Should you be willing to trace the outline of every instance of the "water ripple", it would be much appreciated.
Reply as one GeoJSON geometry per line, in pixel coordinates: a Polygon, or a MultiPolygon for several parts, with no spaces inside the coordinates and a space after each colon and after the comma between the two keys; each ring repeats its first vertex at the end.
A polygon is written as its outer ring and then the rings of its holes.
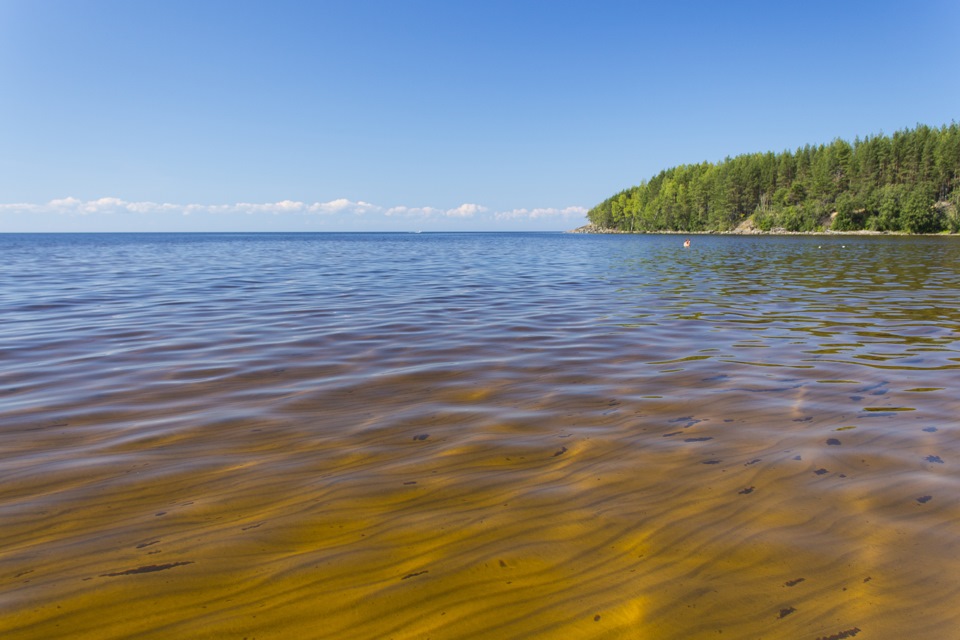
{"type": "Polygon", "coordinates": [[[956,415],[960,410],[960,247],[955,238],[697,237],[688,251],[675,236],[583,236],[552,234],[286,234],[0,236],[6,264],[0,268],[0,550],[0,634],[16,638],[237,637],[395,638],[554,637],[831,637],[856,628],[872,638],[949,637],[960,624],[954,547],[960,524],[956,415]]]}

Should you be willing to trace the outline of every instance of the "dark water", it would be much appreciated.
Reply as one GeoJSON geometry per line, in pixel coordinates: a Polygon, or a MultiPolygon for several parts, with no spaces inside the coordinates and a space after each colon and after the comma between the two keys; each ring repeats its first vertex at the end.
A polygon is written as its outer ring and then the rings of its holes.
{"type": "Polygon", "coordinates": [[[561,637],[710,638],[953,638],[960,627],[960,477],[960,239],[947,237],[696,237],[688,250],[677,236],[591,236],[556,234],[106,234],[102,235],[0,235],[0,629],[2,637],[387,638],[561,637]]]}

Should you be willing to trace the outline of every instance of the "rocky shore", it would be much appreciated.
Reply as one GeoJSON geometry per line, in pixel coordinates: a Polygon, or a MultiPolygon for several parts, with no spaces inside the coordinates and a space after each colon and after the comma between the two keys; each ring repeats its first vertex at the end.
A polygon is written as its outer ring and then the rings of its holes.
{"type": "Polygon", "coordinates": [[[748,220],[735,229],[727,231],[683,231],[679,230],[665,231],[634,231],[605,228],[590,223],[569,231],[567,233],[588,234],[618,234],[679,235],[832,235],[855,236],[882,235],[957,235],[955,234],[909,234],[902,232],[886,232],[865,230],[849,231],[834,231],[828,230],[804,232],[789,231],[782,228],[775,228],[768,231],[763,231],[756,227],[748,220]]]}

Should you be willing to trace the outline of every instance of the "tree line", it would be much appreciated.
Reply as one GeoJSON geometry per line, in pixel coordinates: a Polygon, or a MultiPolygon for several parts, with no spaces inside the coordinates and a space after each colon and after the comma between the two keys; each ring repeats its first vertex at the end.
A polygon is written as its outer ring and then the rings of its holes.
{"type": "Polygon", "coordinates": [[[805,146],[793,152],[745,154],[716,163],[705,162],[666,169],[650,179],[610,197],[588,211],[589,221],[598,227],[628,231],[731,231],[752,216],[753,225],[763,231],[848,231],[865,230],[915,233],[960,232],[960,126],[956,122],[937,128],[921,125],[892,134],[872,136],[851,143],[838,139],[827,145],[805,146]]]}

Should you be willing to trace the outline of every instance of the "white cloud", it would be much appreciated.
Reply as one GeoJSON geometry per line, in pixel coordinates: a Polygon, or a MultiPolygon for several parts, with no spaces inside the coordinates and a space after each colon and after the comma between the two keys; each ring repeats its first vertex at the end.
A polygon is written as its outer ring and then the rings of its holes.
{"type": "Polygon", "coordinates": [[[109,197],[105,197],[97,200],[87,202],[79,206],[80,210],[85,213],[96,213],[126,209],[129,203],[117,198],[109,197]]]}
{"type": "Polygon", "coordinates": [[[577,206],[572,206],[561,209],[557,208],[539,208],[529,209],[523,208],[506,211],[498,212],[493,216],[497,220],[541,220],[556,219],[564,221],[585,217],[588,212],[588,208],[577,206]]]}
{"type": "Polygon", "coordinates": [[[475,204],[465,203],[454,209],[447,210],[444,214],[448,217],[457,218],[473,218],[476,214],[486,212],[488,208],[475,204]]]}
{"type": "Polygon", "coordinates": [[[50,207],[57,209],[64,209],[75,208],[83,203],[79,199],[71,197],[60,199],[56,199],[52,200],[48,203],[50,207]]]}
{"type": "Polygon", "coordinates": [[[381,210],[381,207],[362,201],[354,202],[343,198],[339,198],[325,203],[316,202],[310,205],[307,209],[310,213],[320,213],[324,214],[339,213],[347,213],[362,214],[381,210]]]}
{"type": "Polygon", "coordinates": [[[143,214],[170,212],[175,212],[181,209],[181,208],[171,204],[161,204],[150,202],[133,202],[125,204],[128,211],[143,214]]]}
{"type": "Polygon", "coordinates": [[[18,213],[35,212],[40,209],[39,205],[28,203],[9,203],[5,204],[0,204],[0,213],[18,213]]]}
{"type": "Polygon", "coordinates": [[[362,213],[382,210],[381,207],[362,201],[355,202],[345,199],[308,204],[299,201],[285,200],[269,203],[257,203],[241,202],[230,204],[182,204],[141,201],[132,202],[113,197],[106,197],[85,201],[72,197],[49,200],[46,204],[23,203],[0,204],[0,211],[81,214],[90,214],[128,212],[144,214],[163,213],[182,213],[186,215],[205,213],[225,214],[230,213],[262,214],[321,213],[362,213]]]}
{"type": "Polygon", "coordinates": [[[424,220],[429,219],[452,218],[472,218],[481,213],[489,210],[481,205],[465,203],[455,208],[445,210],[433,207],[423,207],[395,206],[385,210],[385,215],[392,217],[415,218],[424,220]]]}
{"type": "Polygon", "coordinates": [[[418,207],[396,206],[390,208],[385,211],[385,215],[393,217],[415,218],[424,219],[436,217],[445,213],[443,210],[431,207],[418,207]]]}
{"type": "Polygon", "coordinates": [[[223,204],[179,203],[144,201],[128,201],[114,196],[83,200],[73,197],[64,197],[41,203],[0,203],[0,214],[14,226],[56,228],[58,216],[75,219],[66,226],[74,229],[78,223],[84,228],[183,228],[182,224],[175,224],[169,216],[192,217],[191,227],[216,228],[231,228],[235,223],[241,227],[245,225],[240,219],[253,218],[258,228],[272,228],[268,225],[288,225],[291,217],[319,216],[325,228],[384,228],[402,228],[415,222],[418,228],[452,229],[454,225],[469,225],[470,229],[496,228],[498,224],[511,223],[511,228],[558,228],[586,218],[587,208],[576,206],[561,208],[518,208],[510,210],[493,211],[478,203],[464,203],[454,208],[446,209],[428,206],[397,205],[386,207],[360,200],[355,201],[344,198],[310,203],[288,199],[266,203],[243,202],[223,204]],[[278,223],[267,223],[268,218],[278,218],[278,223]]]}
{"type": "Polygon", "coordinates": [[[305,203],[286,200],[273,203],[238,203],[232,206],[236,211],[248,214],[268,214],[277,215],[283,213],[295,213],[303,211],[306,207],[305,203]]]}

